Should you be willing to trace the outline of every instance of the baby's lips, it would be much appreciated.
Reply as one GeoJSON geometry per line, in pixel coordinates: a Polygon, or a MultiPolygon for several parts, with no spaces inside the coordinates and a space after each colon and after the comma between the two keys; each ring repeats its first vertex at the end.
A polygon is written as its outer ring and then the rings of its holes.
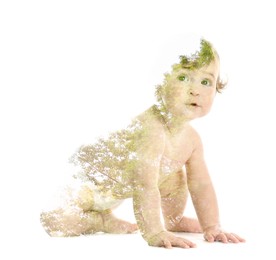
{"type": "Polygon", "coordinates": [[[200,107],[200,105],[194,102],[192,102],[185,105],[196,107],[200,107]]]}

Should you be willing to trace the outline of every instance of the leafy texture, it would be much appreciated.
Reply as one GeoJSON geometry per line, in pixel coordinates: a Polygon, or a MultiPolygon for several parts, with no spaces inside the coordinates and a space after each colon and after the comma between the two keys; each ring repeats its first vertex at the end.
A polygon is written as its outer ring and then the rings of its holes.
{"type": "Polygon", "coordinates": [[[123,194],[128,194],[132,192],[131,181],[137,159],[136,151],[137,149],[137,142],[134,141],[139,139],[143,133],[139,120],[133,120],[132,124],[125,129],[110,134],[108,138],[99,138],[98,141],[90,145],[81,146],[77,152],[71,157],[70,161],[81,168],[81,171],[75,177],[80,178],[85,181],[90,181],[98,187],[101,191],[106,192],[112,190],[114,196],[119,198],[123,194]]]}

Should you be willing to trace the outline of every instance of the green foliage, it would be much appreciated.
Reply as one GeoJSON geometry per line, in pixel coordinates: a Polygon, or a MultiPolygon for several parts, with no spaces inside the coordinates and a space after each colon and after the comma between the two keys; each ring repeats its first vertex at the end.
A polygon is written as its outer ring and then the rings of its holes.
{"type": "Polygon", "coordinates": [[[139,121],[140,120],[134,120],[127,128],[110,134],[108,138],[99,138],[94,144],[82,146],[79,149],[70,159],[72,163],[81,168],[81,171],[74,177],[79,178],[85,181],[90,181],[94,184],[101,190],[105,192],[112,190],[114,196],[119,198],[122,194],[126,195],[132,192],[131,181],[137,160],[137,142],[143,133],[143,130],[139,121]]]}
{"type": "Polygon", "coordinates": [[[192,69],[190,70],[198,69],[206,65],[209,65],[212,60],[214,60],[215,57],[213,48],[211,44],[207,41],[203,39],[201,39],[200,46],[200,51],[198,51],[190,56],[181,55],[180,58],[180,64],[182,68],[183,68],[192,69]]]}

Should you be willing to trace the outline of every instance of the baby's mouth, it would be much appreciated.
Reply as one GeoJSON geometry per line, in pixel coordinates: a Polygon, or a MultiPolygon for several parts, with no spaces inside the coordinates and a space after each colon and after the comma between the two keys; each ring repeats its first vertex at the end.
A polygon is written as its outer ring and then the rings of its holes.
{"type": "Polygon", "coordinates": [[[198,107],[200,106],[196,103],[189,103],[188,106],[197,107],[198,107]]]}

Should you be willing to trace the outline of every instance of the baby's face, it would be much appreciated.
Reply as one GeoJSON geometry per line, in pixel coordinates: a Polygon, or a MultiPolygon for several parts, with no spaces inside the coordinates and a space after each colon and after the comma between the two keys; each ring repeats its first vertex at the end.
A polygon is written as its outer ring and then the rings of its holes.
{"type": "Polygon", "coordinates": [[[219,73],[219,63],[216,59],[208,65],[196,70],[182,69],[176,69],[167,77],[167,81],[165,94],[164,99],[167,109],[175,116],[183,116],[188,119],[192,119],[204,116],[210,111],[216,92],[216,84],[218,79],[219,73]]]}

